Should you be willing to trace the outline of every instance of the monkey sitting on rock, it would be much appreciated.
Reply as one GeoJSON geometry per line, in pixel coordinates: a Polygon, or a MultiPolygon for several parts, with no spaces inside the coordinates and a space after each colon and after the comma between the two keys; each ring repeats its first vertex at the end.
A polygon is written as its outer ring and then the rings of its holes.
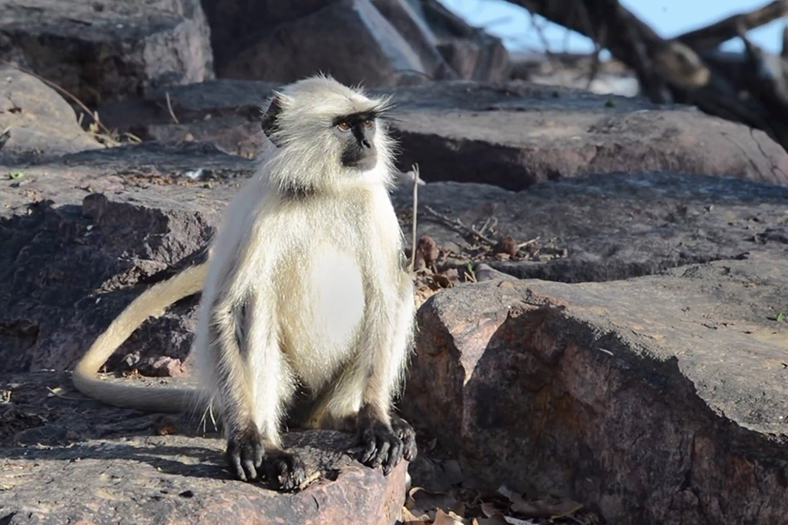
{"type": "Polygon", "coordinates": [[[211,246],[208,260],[150,288],[131,303],[95,342],[75,368],[73,382],[82,393],[109,404],[149,411],[213,410],[218,415],[227,440],[226,461],[237,479],[251,481],[263,475],[281,489],[294,490],[306,479],[305,467],[298,455],[281,447],[280,426],[298,387],[308,391],[309,409],[302,426],[356,431],[362,448],[361,462],[388,472],[403,458],[409,460],[416,456],[415,432],[407,422],[393,413],[393,399],[400,389],[413,338],[414,307],[413,284],[404,267],[403,238],[388,192],[394,172],[392,145],[383,120],[391,106],[389,98],[371,98],[328,77],[316,76],[296,82],[275,93],[260,123],[274,149],[242,191],[229,203],[224,222],[211,246]],[[194,348],[198,388],[149,388],[105,382],[98,378],[98,370],[110,356],[147,318],[160,316],[168,305],[202,290],[200,313],[194,348]]]}

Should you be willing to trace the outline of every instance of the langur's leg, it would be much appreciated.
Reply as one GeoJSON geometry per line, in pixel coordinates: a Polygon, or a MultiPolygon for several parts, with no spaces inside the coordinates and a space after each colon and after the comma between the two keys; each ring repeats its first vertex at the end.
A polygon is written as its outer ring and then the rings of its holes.
{"type": "Polygon", "coordinates": [[[362,352],[368,352],[371,358],[367,364],[367,373],[358,418],[358,432],[361,443],[364,448],[361,459],[363,463],[372,466],[382,465],[386,474],[397,465],[402,458],[411,459],[416,455],[415,433],[408,423],[392,413],[393,399],[401,386],[412,342],[414,315],[413,285],[409,275],[402,271],[395,301],[388,302],[379,312],[372,311],[370,322],[384,328],[383,337],[375,337],[375,332],[369,332],[366,346],[362,347],[362,352]]]}
{"type": "Polygon", "coordinates": [[[249,296],[242,304],[222,305],[215,309],[210,354],[215,358],[219,391],[222,401],[224,423],[228,441],[226,456],[230,468],[239,479],[249,481],[263,477],[285,490],[292,490],[302,483],[305,476],[305,469],[299,458],[293,454],[282,450],[279,435],[279,424],[285,404],[293,392],[292,374],[268,321],[271,317],[262,300],[249,296]]]}

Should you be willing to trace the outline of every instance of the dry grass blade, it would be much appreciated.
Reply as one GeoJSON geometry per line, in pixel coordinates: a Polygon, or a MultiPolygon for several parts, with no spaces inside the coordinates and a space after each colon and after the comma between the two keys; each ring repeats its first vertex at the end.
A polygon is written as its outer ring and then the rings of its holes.
{"type": "Polygon", "coordinates": [[[56,396],[63,399],[79,401],[83,401],[86,399],[75,397],[67,396],[62,394],[62,389],[59,387],[52,388],[48,387],[47,388],[51,396],[56,396]]]}
{"type": "Polygon", "coordinates": [[[418,164],[412,164],[412,170],[414,175],[413,179],[412,210],[412,246],[409,270],[411,274],[414,270],[417,240],[416,241],[417,229],[417,219],[418,197],[418,183],[420,179],[420,174],[418,164]]]}
{"type": "Polygon", "coordinates": [[[176,116],[173,109],[169,92],[165,92],[165,96],[167,108],[170,116],[175,124],[179,124],[179,121],[176,116]]]}

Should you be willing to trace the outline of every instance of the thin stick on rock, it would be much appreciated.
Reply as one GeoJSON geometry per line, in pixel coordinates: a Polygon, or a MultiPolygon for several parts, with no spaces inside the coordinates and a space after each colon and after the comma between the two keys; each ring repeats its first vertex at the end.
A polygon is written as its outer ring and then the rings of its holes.
{"type": "Polygon", "coordinates": [[[487,219],[483,225],[478,231],[478,233],[484,235],[488,230],[496,227],[498,223],[498,219],[493,216],[487,219]]]}
{"type": "Polygon", "coordinates": [[[532,244],[536,243],[540,238],[539,236],[536,237],[531,239],[517,245],[518,249],[521,249],[532,244]]]}

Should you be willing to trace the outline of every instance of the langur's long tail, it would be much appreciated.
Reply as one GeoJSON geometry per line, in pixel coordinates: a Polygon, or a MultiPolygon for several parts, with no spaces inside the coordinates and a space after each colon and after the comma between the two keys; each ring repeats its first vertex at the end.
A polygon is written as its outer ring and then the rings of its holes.
{"type": "Polygon", "coordinates": [[[168,280],[156,284],[137,297],[109,326],[96,340],[80,361],[73,372],[72,379],[75,386],[83,394],[110,405],[147,411],[181,412],[193,408],[198,400],[196,390],[185,388],[151,388],[119,384],[100,380],[97,375],[99,370],[113,353],[140,326],[150,317],[157,318],[161,316],[169,305],[202,290],[207,275],[208,261],[186,269],[168,280]]]}

